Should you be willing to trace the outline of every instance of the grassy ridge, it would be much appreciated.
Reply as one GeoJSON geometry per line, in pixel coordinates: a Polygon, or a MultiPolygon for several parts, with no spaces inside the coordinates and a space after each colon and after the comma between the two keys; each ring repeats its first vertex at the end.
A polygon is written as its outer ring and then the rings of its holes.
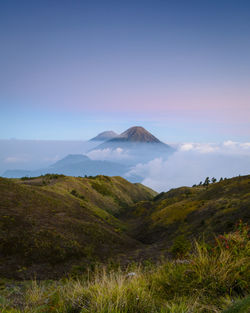
{"type": "Polygon", "coordinates": [[[213,234],[227,232],[232,230],[236,222],[240,219],[244,221],[249,222],[250,217],[249,213],[250,201],[250,175],[225,180],[206,186],[184,187],[173,189],[168,192],[157,195],[153,201],[145,201],[138,203],[128,212],[127,217],[132,220],[136,219],[145,221],[134,231],[134,235],[145,243],[156,243],[160,241],[167,245],[171,244],[177,236],[182,235],[190,239],[203,235],[209,238],[213,237],[213,234]]]}
{"type": "Polygon", "coordinates": [[[161,255],[178,256],[187,253],[192,246],[192,240],[201,236],[205,236],[209,239],[213,238],[213,234],[231,231],[235,222],[241,219],[245,222],[249,222],[250,192],[250,176],[238,177],[222,181],[208,186],[182,187],[158,195],[153,191],[140,184],[132,184],[120,177],[99,176],[84,178],[68,177],[61,175],[48,175],[35,178],[11,179],[0,178],[0,260],[2,264],[0,268],[0,275],[24,279],[35,275],[39,278],[59,277],[77,267],[83,272],[90,263],[105,262],[112,257],[117,257],[123,265],[135,260],[151,259],[157,261],[161,255]]]}
{"type": "Polygon", "coordinates": [[[82,258],[86,263],[106,259],[119,252],[124,251],[136,245],[135,241],[127,236],[124,231],[126,225],[113,216],[123,207],[130,205],[139,200],[152,198],[155,193],[150,189],[140,185],[134,185],[118,177],[111,178],[102,176],[98,176],[94,178],[84,178],[66,177],[58,175],[46,175],[46,176],[30,179],[13,180],[0,178],[0,250],[1,254],[0,261],[5,265],[0,267],[0,274],[4,276],[25,278],[35,274],[39,277],[55,277],[68,271],[74,262],[78,262],[82,258]],[[103,191],[109,190],[109,194],[103,191]]]}
{"type": "Polygon", "coordinates": [[[203,242],[197,243],[195,250],[185,261],[165,261],[158,265],[148,264],[144,266],[131,266],[125,271],[119,270],[109,270],[105,268],[97,268],[87,276],[83,276],[76,279],[71,278],[55,282],[51,281],[26,283],[5,291],[2,296],[2,313],[19,312],[27,312],[40,313],[44,312],[79,313],[165,313],[216,313],[223,312],[232,313],[249,312],[250,306],[250,299],[247,295],[250,278],[248,263],[250,261],[248,227],[241,223],[237,231],[216,239],[215,243],[209,246],[203,242]]]}
{"type": "Polygon", "coordinates": [[[250,258],[249,231],[246,223],[249,219],[250,195],[250,176],[239,177],[225,180],[208,186],[182,187],[158,195],[147,187],[139,184],[132,184],[121,178],[101,176],[85,178],[66,177],[62,175],[47,175],[30,179],[0,179],[0,313],[45,313],[49,312],[76,313],[211,313],[247,313],[250,309],[249,287],[250,277],[249,265],[250,258]],[[169,256],[159,263],[160,254],[169,256]],[[120,266],[118,262],[121,258],[128,260],[120,266]],[[35,276],[38,280],[30,281],[23,280],[35,276]],[[221,234],[227,232],[214,240],[214,234],[221,234]],[[230,233],[238,220],[236,231],[230,233]],[[7,278],[15,278],[23,281],[16,282],[7,278]],[[139,264],[131,260],[145,260],[139,264]],[[46,280],[53,277],[60,280],[46,280]]]}

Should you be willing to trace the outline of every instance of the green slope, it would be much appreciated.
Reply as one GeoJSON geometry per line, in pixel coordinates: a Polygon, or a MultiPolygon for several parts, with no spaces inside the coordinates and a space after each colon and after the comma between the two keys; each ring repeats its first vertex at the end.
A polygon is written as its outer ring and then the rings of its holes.
{"type": "Polygon", "coordinates": [[[126,225],[117,219],[113,214],[118,214],[119,210],[140,200],[153,198],[155,192],[139,184],[132,184],[119,177],[110,177],[98,176],[94,178],[84,178],[66,177],[58,175],[47,175],[39,178],[14,180],[0,178],[0,271],[0,275],[19,278],[27,277],[34,274],[40,278],[60,275],[71,267],[73,263],[82,260],[87,264],[97,260],[104,260],[119,252],[123,252],[136,246],[137,242],[125,234],[126,225]]]}
{"type": "Polygon", "coordinates": [[[150,189],[140,184],[132,184],[120,177],[97,176],[84,178],[68,177],[61,175],[48,175],[29,179],[0,179],[0,276],[19,278],[27,278],[34,275],[38,278],[59,277],[68,272],[76,265],[85,268],[96,262],[106,262],[110,258],[118,260],[123,264],[127,264],[132,260],[136,261],[146,259],[158,260],[161,254],[171,256],[171,248],[177,237],[182,236],[177,243],[183,247],[187,240],[191,241],[195,238],[203,236],[209,240],[216,234],[233,231],[234,226],[240,219],[244,222],[249,222],[250,194],[250,176],[237,177],[207,186],[190,187],[181,187],[158,195],[150,189]]]}
{"type": "Polygon", "coordinates": [[[173,189],[168,192],[157,195],[153,201],[144,201],[136,204],[127,214],[126,218],[132,220],[137,219],[138,224],[131,232],[133,236],[145,243],[151,243],[162,242],[169,246],[176,236],[183,235],[190,238],[202,235],[208,238],[212,238],[213,234],[227,232],[231,231],[236,223],[241,219],[246,222],[249,222],[250,216],[250,175],[247,176],[237,177],[212,184],[208,186],[188,187],[184,187],[173,189]]]}

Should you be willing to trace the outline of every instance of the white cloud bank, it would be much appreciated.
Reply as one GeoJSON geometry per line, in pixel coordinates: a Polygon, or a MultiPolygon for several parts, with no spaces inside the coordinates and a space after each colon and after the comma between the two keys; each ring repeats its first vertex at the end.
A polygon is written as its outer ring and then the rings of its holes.
{"type": "Polygon", "coordinates": [[[220,145],[212,144],[187,143],[179,145],[177,152],[170,156],[168,160],[164,160],[161,158],[157,158],[145,164],[138,164],[127,173],[127,178],[133,175],[137,175],[143,178],[142,183],[158,191],[166,191],[172,188],[183,186],[191,186],[205,180],[206,176],[219,178],[250,174],[250,143],[240,143],[229,141],[227,141],[220,145]]]}
{"type": "Polygon", "coordinates": [[[222,153],[225,154],[243,154],[250,155],[250,142],[240,143],[229,140],[222,143],[223,144],[205,143],[189,143],[179,144],[177,147],[179,151],[193,151],[201,153],[214,153],[216,152],[220,154],[222,153]]]}
{"type": "Polygon", "coordinates": [[[42,140],[19,140],[15,139],[7,140],[0,140],[0,176],[5,170],[13,169],[36,170],[40,168],[44,168],[49,166],[53,163],[63,158],[69,154],[81,154],[85,152],[94,147],[97,143],[82,141],[64,141],[56,140],[52,141],[42,140]]]}
{"type": "Polygon", "coordinates": [[[118,147],[119,148],[113,149],[108,148],[104,149],[99,149],[91,151],[86,154],[90,159],[95,160],[103,160],[120,161],[127,160],[131,158],[131,157],[126,150],[123,149],[118,147]]]}
{"type": "MultiPolygon", "coordinates": [[[[123,164],[135,164],[139,159],[141,163],[136,165],[131,169],[126,178],[140,176],[142,179],[142,183],[158,191],[166,191],[171,188],[183,186],[183,185],[190,186],[204,180],[207,176],[216,178],[250,174],[250,142],[241,143],[228,140],[221,144],[207,143],[184,143],[176,145],[177,151],[166,160],[160,156],[155,159],[152,153],[152,160],[146,163],[146,161],[142,161],[143,154],[133,155],[123,148],[95,150],[86,153],[92,160],[108,160],[123,164]]],[[[27,169],[31,170],[45,167],[64,157],[68,154],[77,154],[85,152],[94,147],[89,142],[31,141],[7,140],[0,140],[0,174],[7,169],[27,169]]],[[[150,156],[147,152],[147,158],[150,160],[150,156]]]]}

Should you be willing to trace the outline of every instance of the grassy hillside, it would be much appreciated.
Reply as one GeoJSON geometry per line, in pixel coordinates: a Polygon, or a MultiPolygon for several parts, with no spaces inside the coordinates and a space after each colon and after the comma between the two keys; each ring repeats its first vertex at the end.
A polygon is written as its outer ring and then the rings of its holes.
{"type": "Polygon", "coordinates": [[[162,193],[156,196],[153,201],[143,201],[138,203],[128,211],[126,213],[125,219],[133,222],[130,232],[134,237],[147,244],[160,243],[165,247],[169,247],[177,236],[182,236],[183,240],[201,236],[201,235],[211,239],[214,234],[222,234],[233,230],[235,223],[241,219],[248,223],[250,219],[250,175],[247,176],[237,177],[230,179],[226,179],[220,182],[211,184],[207,186],[183,187],[171,190],[165,193],[162,193]]]}
{"type": "Polygon", "coordinates": [[[156,193],[148,188],[139,184],[132,184],[119,177],[109,177],[99,176],[91,178],[79,178],[56,175],[47,175],[41,177],[29,179],[6,179],[0,178],[0,262],[0,276],[23,278],[35,275],[40,278],[47,277],[56,277],[68,271],[76,263],[87,264],[97,261],[102,261],[120,252],[124,252],[139,244],[125,234],[126,225],[114,216],[122,209],[140,200],[153,198],[156,193]]]}
{"type": "Polygon", "coordinates": [[[249,289],[249,232],[250,176],[238,177],[205,186],[183,187],[159,194],[140,184],[132,184],[119,177],[66,177],[62,175],[46,175],[41,177],[17,179],[0,179],[0,311],[4,313],[54,312],[77,313],[89,312],[98,313],[211,313],[248,312],[250,308],[249,289]],[[24,281],[34,277],[38,280],[24,281]]]}
{"type": "Polygon", "coordinates": [[[40,313],[44,312],[77,313],[197,313],[246,313],[250,311],[249,282],[250,278],[248,265],[249,259],[249,239],[247,226],[241,223],[236,231],[225,235],[226,242],[220,236],[209,246],[203,242],[196,243],[194,252],[188,255],[186,262],[180,262],[168,260],[156,265],[148,263],[144,266],[132,265],[124,270],[98,267],[86,276],[78,276],[77,279],[71,278],[56,281],[30,282],[14,283],[2,282],[3,289],[0,298],[1,313],[40,313]]]}
{"type": "Polygon", "coordinates": [[[112,262],[119,262],[124,266],[132,261],[141,261],[147,259],[158,261],[162,255],[166,257],[185,257],[186,253],[194,248],[194,238],[200,238],[213,239],[214,235],[232,231],[237,221],[249,222],[250,192],[250,176],[236,177],[206,186],[182,187],[158,195],[150,189],[140,184],[132,184],[120,177],[99,176],[82,178],[68,177],[61,175],[46,175],[42,177],[17,179],[0,179],[0,275],[5,277],[26,278],[36,275],[37,278],[60,277],[69,272],[83,272],[90,266],[98,262],[105,263],[112,259],[112,262]]]}

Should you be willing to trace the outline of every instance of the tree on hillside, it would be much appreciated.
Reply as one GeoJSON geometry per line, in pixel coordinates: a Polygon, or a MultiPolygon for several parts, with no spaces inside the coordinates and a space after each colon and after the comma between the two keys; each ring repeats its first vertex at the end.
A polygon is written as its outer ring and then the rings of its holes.
{"type": "Polygon", "coordinates": [[[210,184],[210,180],[209,177],[207,177],[204,182],[203,185],[204,186],[208,186],[210,184]]]}
{"type": "Polygon", "coordinates": [[[214,183],[218,180],[214,177],[211,179],[212,183],[214,183]]]}

